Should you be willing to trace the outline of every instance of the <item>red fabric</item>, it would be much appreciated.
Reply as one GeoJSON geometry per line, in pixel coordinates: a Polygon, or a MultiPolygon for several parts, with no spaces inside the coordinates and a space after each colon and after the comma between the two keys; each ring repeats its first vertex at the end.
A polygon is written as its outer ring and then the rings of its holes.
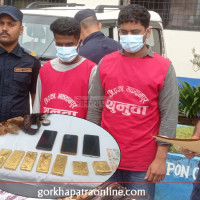
{"type": "Polygon", "coordinates": [[[60,72],[53,69],[50,63],[50,61],[45,63],[41,69],[39,73],[41,81],[42,86],[42,90],[40,106],[40,113],[55,113],[66,114],[75,116],[80,117],[85,119],[87,114],[88,93],[89,79],[92,69],[95,65],[94,63],[86,59],[78,66],[70,70],[64,72],[60,72]]]}
{"type": "Polygon", "coordinates": [[[115,138],[119,145],[121,152],[121,160],[119,168],[120,169],[136,171],[146,171],[151,162],[154,160],[157,148],[156,140],[151,135],[157,135],[159,130],[160,122],[160,118],[158,100],[159,92],[162,88],[164,84],[164,80],[167,72],[170,61],[155,53],[154,52],[154,57],[147,56],[143,58],[131,58],[123,55],[118,51],[106,56],[102,61],[100,68],[100,79],[105,92],[104,106],[101,125],[105,129],[115,138]]]}

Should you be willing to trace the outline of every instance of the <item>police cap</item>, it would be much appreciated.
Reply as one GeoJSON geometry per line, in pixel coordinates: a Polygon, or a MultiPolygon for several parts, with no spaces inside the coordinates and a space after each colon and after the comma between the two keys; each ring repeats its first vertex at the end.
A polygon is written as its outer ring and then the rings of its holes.
{"type": "Polygon", "coordinates": [[[23,15],[23,14],[20,10],[13,6],[7,5],[3,5],[5,6],[0,6],[0,15],[5,14],[9,15],[11,17],[16,21],[21,21],[22,23],[23,15]]]}
{"type": "Polygon", "coordinates": [[[73,17],[78,21],[81,22],[83,20],[88,17],[91,17],[92,16],[96,18],[96,15],[94,10],[86,9],[87,10],[82,10],[76,13],[77,14],[73,17]]]}

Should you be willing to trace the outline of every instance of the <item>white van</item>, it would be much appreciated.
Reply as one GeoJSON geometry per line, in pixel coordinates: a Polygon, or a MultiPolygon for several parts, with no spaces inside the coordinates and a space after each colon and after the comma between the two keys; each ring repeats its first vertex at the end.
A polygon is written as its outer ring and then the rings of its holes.
{"type": "MultiPolygon", "coordinates": [[[[84,7],[50,7],[50,8],[30,10],[28,9],[22,10],[24,15],[23,22],[24,28],[24,32],[19,41],[20,45],[25,48],[33,51],[39,56],[42,61],[46,61],[55,57],[56,53],[53,34],[50,30],[50,25],[56,18],[68,16],[69,17],[73,17],[80,10],[84,9],[84,7]]],[[[152,29],[152,33],[150,37],[147,42],[152,48],[156,52],[161,55],[166,56],[165,46],[163,36],[163,29],[162,22],[161,18],[156,12],[150,11],[151,18],[150,25],[152,29]]],[[[119,40],[117,26],[117,21],[119,10],[109,9],[108,11],[107,9],[102,12],[97,12],[97,16],[98,20],[102,23],[102,31],[105,35],[114,39],[118,41],[119,40]]]]}

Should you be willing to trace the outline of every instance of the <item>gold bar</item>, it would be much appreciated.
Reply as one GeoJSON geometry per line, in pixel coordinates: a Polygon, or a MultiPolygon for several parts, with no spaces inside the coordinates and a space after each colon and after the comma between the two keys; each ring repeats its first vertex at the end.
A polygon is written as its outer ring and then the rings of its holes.
{"type": "Polygon", "coordinates": [[[25,153],[25,151],[23,151],[15,150],[7,162],[4,168],[6,169],[15,170],[16,170],[22,159],[25,153]]]}
{"type": "Polygon", "coordinates": [[[27,152],[27,153],[24,159],[20,168],[21,170],[28,171],[32,171],[33,166],[37,157],[37,152],[27,152]]]}
{"type": "Polygon", "coordinates": [[[88,175],[89,173],[87,162],[83,162],[73,161],[73,173],[76,175],[88,175]]]}
{"type": "Polygon", "coordinates": [[[50,164],[51,162],[52,154],[50,153],[41,153],[40,157],[36,170],[38,172],[44,173],[48,173],[50,164]]]}
{"type": "Polygon", "coordinates": [[[57,155],[52,169],[51,174],[57,175],[59,176],[63,176],[64,174],[65,169],[67,162],[67,158],[69,157],[62,155],[57,155]]]}
{"type": "Polygon", "coordinates": [[[11,149],[2,149],[0,152],[0,169],[2,167],[10,155],[12,151],[11,149]]]}
{"type": "Polygon", "coordinates": [[[94,161],[93,163],[93,167],[96,174],[102,175],[106,175],[111,173],[112,172],[107,162],[108,161],[94,161]]]}

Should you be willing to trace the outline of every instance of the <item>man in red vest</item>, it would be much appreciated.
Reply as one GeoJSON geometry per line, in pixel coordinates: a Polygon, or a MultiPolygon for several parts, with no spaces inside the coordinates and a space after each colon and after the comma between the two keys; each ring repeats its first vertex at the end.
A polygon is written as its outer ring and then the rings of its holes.
{"type": "Polygon", "coordinates": [[[88,120],[100,125],[110,133],[115,138],[119,145],[121,152],[121,161],[119,167],[115,173],[108,181],[111,182],[125,182],[122,185],[131,190],[135,189],[144,190],[150,195],[150,199],[153,200],[155,191],[155,182],[159,182],[165,178],[166,170],[166,160],[169,144],[156,141],[152,136],[157,134],[175,138],[178,113],[178,89],[176,77],[174,69],[170,61],[154,52],[153,52],[149,46],[145,44],[146,39],[150,37],[151,31],[149,27],[150,19],[150,14],[144,7],[137,5],[129,5],[120,11],[118,19],[120,42],[123,49],[115,52],[104,57],[100,62],[97,68],[97,71],[92,81],[92,87],[89,93],[89,100],[90,100],[87,117],[88,120]],[[96,102],[99,100],[100,96],[104,102],[103,106],[97,106],[96,102]]]}
{"type": "Polygon", "coordinates": [[[50,28],[54,35],[57,55],[57,58],[46,62],[40,70],[37,83],[37,89],[35,101],[33,111],[35,113],[55,113],[66,114],[75,116],[80,117],[85,119],[87,113],[88,91],[90,86],[89,81],[91,75],[94,68],[95,64],[89,60],[82,57],[78,54],[79,43],[80,39],[80,26],[78,22],[74,19],[69,17],[61,18],[56,20],[51,24],[50,28]]]}

